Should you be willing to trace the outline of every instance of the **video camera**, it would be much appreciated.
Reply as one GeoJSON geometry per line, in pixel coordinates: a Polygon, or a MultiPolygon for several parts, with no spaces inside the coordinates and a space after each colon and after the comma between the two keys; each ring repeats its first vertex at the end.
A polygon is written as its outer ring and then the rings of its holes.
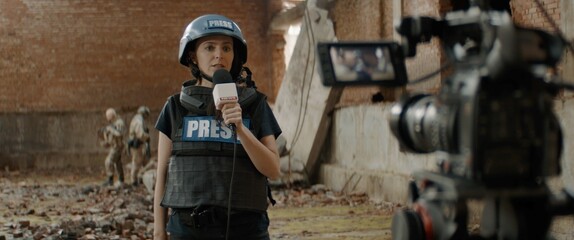
{"type": "Polygon", "coordinates": [[[323,82],[327,86],[377,85],[384,86],[403,86],[409,83],[404,62],[405,57],[415,57],[417,44],[427,42],[433,37],[439,38],[454,72],[443,81],[438,95],[416,94],[405,96],[392,106],[389,118],[390,127],[401,146],[414,153],[437,153],[438,171],[422,171],[413,173],[414,180],[409,186],[410,208],[397,212],[393,218],[392,231],[393,239],[546,239],[553,216],[574,214],[574,192],[565,190],[559,194],[552,194],[546,183],[546,178],[560,175],[560,157],[562,150],[562,133],[559,122],[553,111],[553,101],[560,89],[572,89],[573,86],[553,81],[550,71],[557,65],[567,43],[563,38],[540,30],[515,26],[507,12],[491,9],[487,1],[476,0],[467,9],[450,12],[442,19],[427,17],[406,17],[396,29],[405,38],[402,45],[395,42],[341,42],[319,43],[317,47],[323,82]],[[480,233],[471,233],[467,230],[468,212],[467,200],[480,199],[484,202],[480,233]]]}

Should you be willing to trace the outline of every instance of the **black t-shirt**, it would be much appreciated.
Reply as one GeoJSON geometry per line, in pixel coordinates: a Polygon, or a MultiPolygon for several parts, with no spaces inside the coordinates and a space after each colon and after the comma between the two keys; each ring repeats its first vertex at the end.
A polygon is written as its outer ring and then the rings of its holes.
{"type": "MultiPolygon", "coordinates": [[[[247,112],[253,125],[252,131],[257,139],[273,134],[276,139],[282,132],[282,131],[268,103],[264,94],[257,92],[260,96],[257,100],[250,105],[250,109],[243,109],[243,117],[244,119],[247,112]]],[[[172,116],[175,116],[174,111],[180,111],[179,115],[184,116],[187,114],[187,110],[177,106],[181,106],[179,103],[179,93],[168,98],[159,116],[155,126],[157,130],[163,133],[171,139],[173,126],[171,126],[172,120],[172,116]],[[178,101],[177,103],[173,101],[178,101]]]]}

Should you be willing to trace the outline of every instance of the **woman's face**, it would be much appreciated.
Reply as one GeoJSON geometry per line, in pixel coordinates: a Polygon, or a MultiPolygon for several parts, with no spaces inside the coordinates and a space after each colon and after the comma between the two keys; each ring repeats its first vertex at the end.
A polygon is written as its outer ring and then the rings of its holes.
{"type": "Polygon", "coordinates": [[[358,62],[357,55],[354,51],[349,50],[345,50],[344,52],[343,50],[343,57],[342,55],[343,60],[343,64],[350,67],[354,67],[357,63],[358,62]]]}
{"type": "Polygon", "coordinates": [[[221,35],[217,35],[213,36],[209,36],[198,39],[196,46],[196,50],[195,54],[192,54],[192,60],[198,65],[199,69],[207,75],[212,76],[215,71],[219,69],[226,69],[228,72],[231,68],[234,56],[233,45],[233,41],[232,37],[221,35]]]}

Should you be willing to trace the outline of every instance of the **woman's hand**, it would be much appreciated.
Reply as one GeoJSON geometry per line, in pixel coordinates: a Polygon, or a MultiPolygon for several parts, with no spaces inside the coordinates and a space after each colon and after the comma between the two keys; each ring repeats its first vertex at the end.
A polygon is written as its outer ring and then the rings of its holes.
{"type": "Polygon", "coordinates": [[[241,123],[242,125],[242,111],[241,107],[239,103],[235,101],[234,101],[226,103],[222,102],[223,104],[221,109],[224,122],[227,125],[233,124],[236,126],[240,126],[241,123]]]}

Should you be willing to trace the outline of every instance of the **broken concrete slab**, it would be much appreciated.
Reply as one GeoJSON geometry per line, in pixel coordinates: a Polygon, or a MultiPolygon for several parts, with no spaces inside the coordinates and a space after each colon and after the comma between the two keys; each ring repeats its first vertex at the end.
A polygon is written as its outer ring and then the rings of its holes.
{"type": "Polygon", "coordinates": [[[306,172],[313,175],[317,169],[317,161],[331,122],[330,113],[341,95],[342,89],[322,86],[320,69],[316,51],[317,42],[328,41],[336,41],[332,23],[328,17],[328,11],[317,7],[317,1],[307,1],[306,9],[302,19],[301,31],[295,45],[294,51],[275,103],[274,113],[283,131],[283,137],[285,138],[289,161],[304,163],[306,172]]]}

